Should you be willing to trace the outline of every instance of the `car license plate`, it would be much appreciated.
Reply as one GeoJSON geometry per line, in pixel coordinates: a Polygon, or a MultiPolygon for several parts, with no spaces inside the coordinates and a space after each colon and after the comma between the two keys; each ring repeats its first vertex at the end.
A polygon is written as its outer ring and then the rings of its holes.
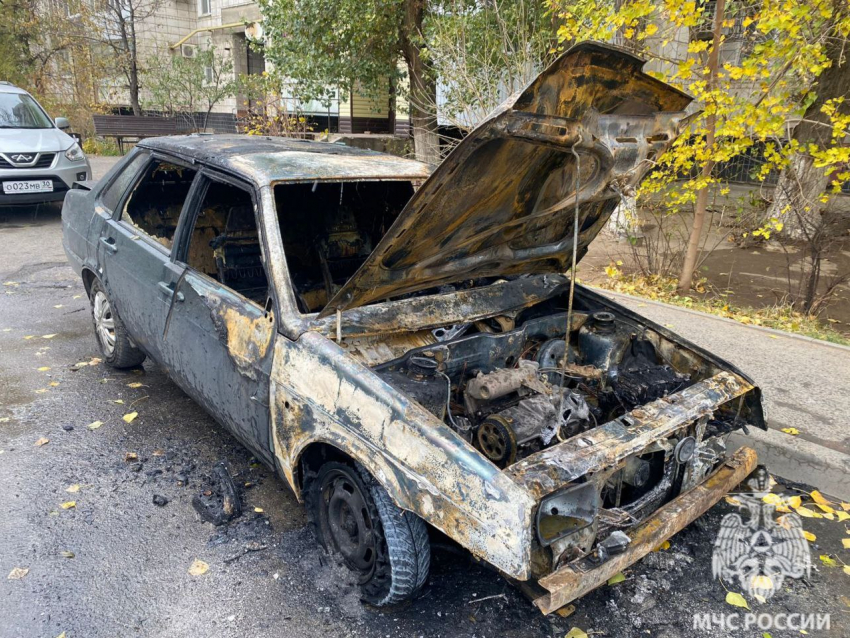
{"type": "Polygon", "coordinates": [[[39,192],[53,192],[53,182],[49,179],[44,180],[12,181],[7,181],[2,183],[4,194],[17,194],[39,192]]]}

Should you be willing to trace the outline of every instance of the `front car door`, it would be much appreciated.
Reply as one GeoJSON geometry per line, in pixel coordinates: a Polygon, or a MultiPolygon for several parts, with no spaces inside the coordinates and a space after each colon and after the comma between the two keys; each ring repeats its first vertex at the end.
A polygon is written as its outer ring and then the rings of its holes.
{"type": "Polygon", "coordinates": [[[168,158],[152,156],[130,187],[114,206],[115,210],[102,229],[98,242],[98,262],[101,266],[103,281],[120,316],[137,345],[156,361],[161,362],[160,344],[174,290],[169,287],[173,277],[173,267],[170,256],[179,218],[197,174],[196,170],[168,158]]]}
{"type": "Polygon", "coordinates": [[[173,301],[164,327],[163,360],[174,380],[257,456],[271,463],[269,436],[269,383],[276,323],[258,225],[257,198],[252,187],[244,182],[210,172],[205,169],[185,221],[181,226],[175,257],[175,272],[183,273],[173,283],[173,301]]]}

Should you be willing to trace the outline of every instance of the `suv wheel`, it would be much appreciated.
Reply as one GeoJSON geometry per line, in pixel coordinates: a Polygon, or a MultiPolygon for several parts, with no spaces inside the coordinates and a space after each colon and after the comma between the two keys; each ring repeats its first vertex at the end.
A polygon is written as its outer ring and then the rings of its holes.
{"type": "Polygon", "coordinates": [[[426,524],[413,513],[401,510],[391,500],[385,489],[364,469],[336,462],[327,462],[307,485],[307,502],[311,519],[315,525],[319,540],[326,550],[341,557],[345,565],[357,575],[363,599],[374,606],[391,605],[413,598],[425,584],[430,564],[430,546],[426,524]]]}
{"type": "Polygon", "coordinates": [[[90,293],[93,320],[96,338],[105,362],[115,368],[128,368],[137,366],[145,360],[145,354],[133,345],[126,330],[104,288],[100,281],[94,279],[90,293]]]}

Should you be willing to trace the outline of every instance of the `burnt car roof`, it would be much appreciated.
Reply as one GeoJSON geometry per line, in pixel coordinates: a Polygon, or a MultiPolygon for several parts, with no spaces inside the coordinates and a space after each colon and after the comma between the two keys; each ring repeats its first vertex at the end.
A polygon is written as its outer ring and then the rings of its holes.
{"type": "Polygon", "coordinates": [[[262,185],[284,180],[339,179],[423,179],[428,177],[430,170],[427,165],[416,161],[374,151],[350,147],[340,144],[288,138],[265,136],[192,134],[147,139],[139,143],[141,147],[181,156],[210,166],[243,174],[262,185]]]}

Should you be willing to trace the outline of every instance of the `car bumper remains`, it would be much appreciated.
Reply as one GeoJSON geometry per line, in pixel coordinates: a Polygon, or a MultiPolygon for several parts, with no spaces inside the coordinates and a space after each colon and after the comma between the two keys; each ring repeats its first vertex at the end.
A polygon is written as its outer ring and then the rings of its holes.
{"type": "Polygon", "coordinates": [[[626,550],[601,563],[588,556],[566,565],[540,580],[538,584],[547,592],[533,601],[544,614],[549,614],[605,583],[612,577],[648,554],[672,536],[702,515],[753,471],[757,462],[757,456],[754,450],[745,447],[740,449],[704,481],[657,510],[653,515],[628,532],[631,541],[626,550]]]}

